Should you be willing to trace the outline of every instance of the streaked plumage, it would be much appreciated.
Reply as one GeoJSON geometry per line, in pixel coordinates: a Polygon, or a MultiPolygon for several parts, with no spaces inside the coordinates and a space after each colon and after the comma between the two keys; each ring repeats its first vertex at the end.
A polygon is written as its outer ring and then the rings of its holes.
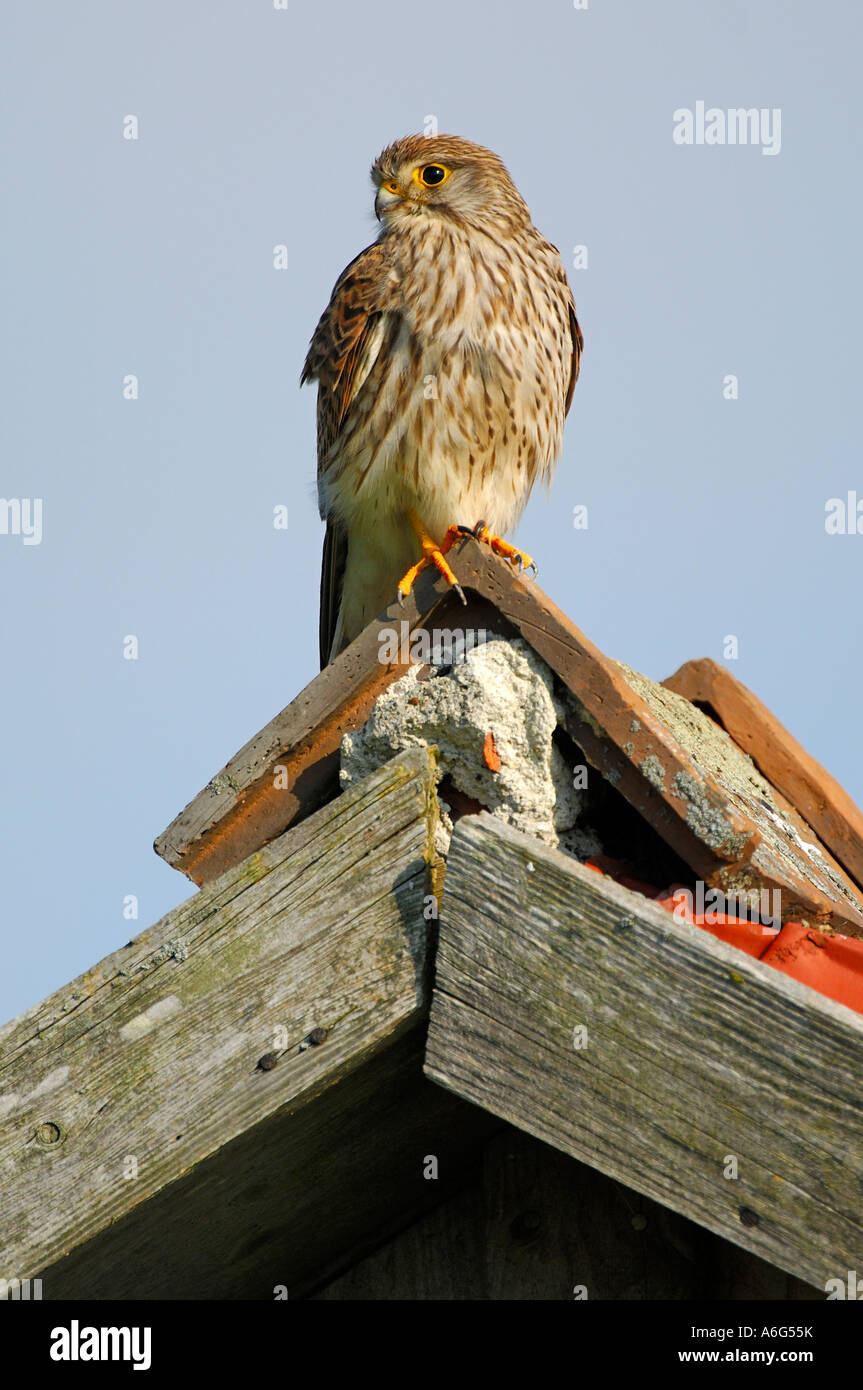
{"type": "Polygon", "coordinates": [[[372,168],[380,236],[343,271],[312,339],[301,380],[318,380],[318,481],[320,510],[327,523],[321,587],[321,662],[324,666],[393,600],[399,579],[420,556],[419,544],[404,512],[413,509],[438,544],[453,521],[472,526],[483,519],[494,534],[505,534],[517,523],[536,479],[549,477],[561,450],[563,425],[577,379],[582,342],[572,295],[557,249],[541,236],[501,161],[489,151],[455,136],[408,136],[385,149],[372,168]],[[449,171],[440,187],[425,188],[421,180],[432,166],[449,171]]]}

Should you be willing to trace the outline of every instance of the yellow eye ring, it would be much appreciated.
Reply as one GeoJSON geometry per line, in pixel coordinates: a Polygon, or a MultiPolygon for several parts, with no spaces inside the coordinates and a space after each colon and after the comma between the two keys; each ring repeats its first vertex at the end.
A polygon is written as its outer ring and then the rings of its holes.
{"type": "Polygon", "coordinates": [[[424,188],[439,188],[446,180],[452,171],[441,164],[431,163],[413,170],[413,179],[420,186],[424,188]]]}

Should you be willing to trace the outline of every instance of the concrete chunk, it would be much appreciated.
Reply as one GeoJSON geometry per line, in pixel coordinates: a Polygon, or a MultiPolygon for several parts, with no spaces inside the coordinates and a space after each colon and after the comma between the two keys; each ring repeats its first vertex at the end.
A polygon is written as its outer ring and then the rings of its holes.
{"type": "MultiPolygon", "coordinates": [[[[435,744],[439,749],[441,778],[449,777],[454,788],[477,801],[495,816],[552,845],[577,848],[578,836],[572,839],[582,805],[582,794],[573,787],[572,772],[552,738],[563,710],[554,693],[553,673],[522,638],[507,640],[493,636],[454,665],[439,668],[423,679],[418,665],[382,693],[364,727],[343,737],[340,778],[343,786],[363,778],[406,747],[435,744]],[[499,757],[489,756],[488,734],[493,735],[493,747],[499,757]]],[[[587,838],[581,846],[587,853],[599,847],[587,838]]]]}

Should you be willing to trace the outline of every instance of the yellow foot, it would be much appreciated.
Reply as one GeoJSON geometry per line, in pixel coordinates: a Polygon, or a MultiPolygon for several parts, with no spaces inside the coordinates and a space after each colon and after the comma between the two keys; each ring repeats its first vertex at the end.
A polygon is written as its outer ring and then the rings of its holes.
{"type": "Polygon", "coordinates": [[[423,553],[421,558],[402,578],[398,586],[398,596],[400,604],[409,595],[419,574],[430,565],[434,566],[456,592],[463,603],[467,602],[462,589],[454,573],[444,557],[461,533],[461,528],[454,526],[449,527],[443,540],[439,545],[431,538],[417,514],[408,510],[407,516],[417,536],[423,553]]]}
{"type": "Polygon", "coordinates": [[[472,535],[479,542],[488,544],[494,552],[510,562],[519,571],[533,571],[533,577],[537,578],[538,566],[531,556],[515,547],[501,537],[492,534],[485,522],[479,522],[475,528],[461,527],[456,528],[460,533],[472,535]]]}

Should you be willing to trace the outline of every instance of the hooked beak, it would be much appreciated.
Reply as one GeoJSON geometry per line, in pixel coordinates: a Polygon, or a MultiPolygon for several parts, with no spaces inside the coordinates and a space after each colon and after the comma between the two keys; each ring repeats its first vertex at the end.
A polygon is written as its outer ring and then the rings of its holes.
{"type": "Polygon", "coordinates": [[[374,207],[376,218],[381,221],[386,214],[404,202],[404,196],[398,191],[394,191],[382,184],[378,190],[375,198],[374,207]]]}

